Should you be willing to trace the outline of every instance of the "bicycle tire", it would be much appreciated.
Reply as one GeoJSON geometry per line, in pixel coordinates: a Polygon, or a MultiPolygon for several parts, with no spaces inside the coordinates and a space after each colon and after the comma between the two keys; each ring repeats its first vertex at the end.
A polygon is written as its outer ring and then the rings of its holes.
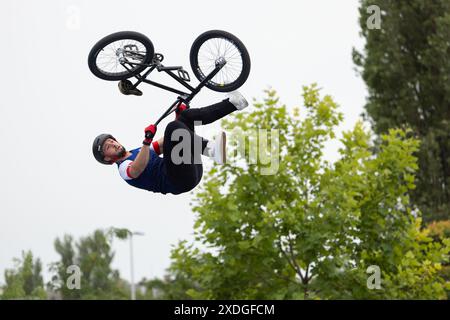
{"type": "MultiPolygon", "coordinates": [[[[228,32],[220,30],[211,30],[205,32],[198,36],[191,46],[190,55],[190,63],[194,74],[199,81],[203,81],[207,76],[201,66],[199,66],[199,53],[202,46],[208,41],[214,39],[222,39],[231,43],[238,52],[242,62],[242,68],[239,75],[234,80],[229,83],[220,83],[213,81],[217,76],[218,78],[221,71],[212,79],[205,84],[205,86],[212,90],[220,92],[227,92],[235,90],[242,86],[248,78],[250,72],[251,64],[249,53],[243,43],[234,35],[228,32]]],[[[227,68],[226,64],[223,68],[227,68]]]]}
{"type": "Polygon", "coordinates": [[[139,42],[146,48],[146,53],[142,63],[147,64],[151,63],[154,55],[154,48],[150,39],[146,36],[140,33],[132,31],[120,31],[107,36],[98,41],[92,48],[88,56],[88,64],[89,68],[94,75],[104,80],[112,81],[125,80],[141,72],[147,68],[147,66],[136,66],[131,72],[127,70],[115,74],[106,72],[100,69],[97,64],[97,58],[99,53],[108,45],[121,40],[134,40],[139,42]]]}

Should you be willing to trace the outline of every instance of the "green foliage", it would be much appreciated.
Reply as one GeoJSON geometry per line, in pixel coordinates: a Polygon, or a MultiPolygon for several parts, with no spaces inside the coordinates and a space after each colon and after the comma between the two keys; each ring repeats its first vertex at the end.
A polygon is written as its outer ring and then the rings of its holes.
{"type": "Polygon", "coordinates": [[[96,230],[91,236],[81,238],[76,244],[71,236],[67,235],[61,239],[57,238],[54,243],[55,249],[60,256],[60,261],[52,265],[52,269],[56,274],[52,280],[51,285],[55,291],[59,294],[62,299],[129,299],[129,293],[128,285],[124,281],[120,279],[119,272],[112,269],[111,265],[114,255],[111,249],[109,234],[101,230],[96,230]],[[66,283],[71,274],[67,272],[69,266],[74,265],[79,267],[82,273],[80,289],[69,289],[66,283]]]}
{"type": "MultiPolygon", "coordinates": [[[[414,154],[419,146],[418,141],[412,138],[409,130],[391,130],[382,136],[378,154],[373,155],[370,136],[361,123],[357,123],[352,131],[344,133],[341,139],[340,159],[332,164],[323,159],[324,144],[335,140],[334,131],[343,118],[331,96],[320,97],[318,88],[314,85],[303,89],[303,98],[306,111],[301,120],[299,107],[291,115],[284,105],[280,105],[275,91],[269,89],[263,102],[256,102],[250,112],[241,112],[232,115],[222,123],[230,131],[243,130],[247,142],[244,154],[238,144],[232,147],[232,154],[227,164],[212,169],[204,178],[204,182],[196,197],[193,210],[197,213],[194,244],[182,240],[172,252],[171,274],[187,280],[192,286],[185,292],[194,299],[326,299],[445,298],[445,281],[438,272],[443,262],[447,261],[450,244],[447,239],[441,243],[433,242],[420,227],[420,213],[411,207],[408,194],[414,187],[414,175],[418,168],[414,154]],[[268,165],[258,158],[248,156],[252,140],[261,138],[247,133],[255,127],[266,130],[277,129],[279,140],[278,170],[272,174],[262,174],[268,165]],[[368,290],[366,269],[373,264],[381,268],[381,289],[368,290]]],[[[258,144],[257,152],[266,155],[276,142],[273,136],[268,144],[258,144]]]]}
{"type": "Polygon", "coordinates": [[[433,239],[437,241],[441,241],[446,238],[450,238],[450,220],[447,220],[443,221],[435,221],[429,224],[427,228],[429,230],[429,234],[433,239]]]}
{"type": "Polygon", "coordinates": [[[7,269],[4,274],[6,283],[2,288],[2,294],[0,298],[5,300],[14,299],[46,299],[47,295],[44,288],[42,274],[41,276],[42,266],[39,259],[34,260],[31,251],[22,252],[22,259],[15,259],[15,265],[14,269],[7,269]]]}
{"type": "Polygon", "coordinates": [[[119,228],[111,227],[107,232],[107,234],[110,238],[112,240],[115,238],[122,240],[125,240],[129,238],[131,234],[131,231],[125,228],[119,228]]]}
{"type": "MultiPolygon", "coordinates": [[[[450,238],[450,220],[446,220],[444,221],[437,221],[431,223],[427,226],[426,230],[428,234],[434,241],[442,244],[445,240],[450,238]]],[[[442,264],[442,268],[439,272],[443,279],[450,283],[450,261],[447,260],[446,262],[442,264]]],[[[447,287],[447,299],[450,299],[450,287],[447,287]]]]}
{"type": "Polygon", "coordinates": [[[194,284],[187,279],[181,276],[173,277],[170,275],[166,275],[163,279],[153,278],[155,279],[148,280],[144,278],[140,281],[138,285],[142,292],[138,292],[137,299],[156,300],[154,299],[173,300],[188,300],[193,299],[186,293],[194,284]]]}
{"type": "Polygon", "coordinates": [[[354,63],[360,68],[362,76],[368,87],[369,95],[366,107],[366,115],[372,122],[373,128],[377,134],[387,133],[390,128],[409,127],[421,141],[421,146],[418,152],[418,161],[420,169],[417,173],[417,188],[411,192],[413,202],[419,205],[426,221],[444,219],[448,219],[450,211],[450,48],[450,1],[446,0],[425,1],[421,0],[402,1],[382,0],[362,0],[360,8],[360,24],[366,43],[363,53],[353,51],[354,63]],[[367,25],[368,16],[367,8],[372,5],[378,5],[382,11],[381,30],[369,29],[367,25]]]}

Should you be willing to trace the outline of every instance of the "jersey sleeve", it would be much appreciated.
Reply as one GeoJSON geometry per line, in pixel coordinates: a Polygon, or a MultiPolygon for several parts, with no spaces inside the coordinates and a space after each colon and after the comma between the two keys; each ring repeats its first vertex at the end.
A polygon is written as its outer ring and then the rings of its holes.
{"type": "Polygon", "coordinates": [[[132,177],[131,176],[129,170],[130,170],[130,166],[133,161],[131,160],[125,160],[120,164],[118,168],[120,176],[125,180],[131,180],[134,178],[132,177]]]}

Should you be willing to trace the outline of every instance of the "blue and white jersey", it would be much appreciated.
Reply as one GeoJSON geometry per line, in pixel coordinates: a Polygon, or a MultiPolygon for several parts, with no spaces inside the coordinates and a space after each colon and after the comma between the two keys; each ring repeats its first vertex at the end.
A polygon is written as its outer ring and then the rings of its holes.
{"type": "Polygon", "coordinates": [[[167,194],[166,193],[178,194],[180,193],[172,183],[167,176],[165,164],[163,158],[159,157],[153,149],[149,147],[150,157],[147,166],[138,178],[132,178],[129,173],[130,165],[135,159],[141,148],[130,150],[132,154],[121,162],[117,163],[120,176],[130,185],[142,189],[143,189],[157,193],[167,194]]]}

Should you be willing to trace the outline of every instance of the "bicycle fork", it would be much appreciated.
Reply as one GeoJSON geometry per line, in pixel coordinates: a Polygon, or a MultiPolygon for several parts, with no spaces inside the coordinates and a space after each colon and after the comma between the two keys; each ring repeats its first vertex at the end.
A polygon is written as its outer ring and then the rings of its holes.
{"type": "Polygon", "coordinates": [[[157,125],[165,118],[177,109],[178,105],[184,102],[184,103],[188,104],[195,96],[206,84],[209,81],[227,64],[224,58],[220,58],[216,60],[216,66],[214,70],[212,70],[210,74],[203,79],[197,87],[193,89],[191,93],[187,95],[182,95],[178,96],[177,100],[172,104],[154,124],[157,125]]]}

